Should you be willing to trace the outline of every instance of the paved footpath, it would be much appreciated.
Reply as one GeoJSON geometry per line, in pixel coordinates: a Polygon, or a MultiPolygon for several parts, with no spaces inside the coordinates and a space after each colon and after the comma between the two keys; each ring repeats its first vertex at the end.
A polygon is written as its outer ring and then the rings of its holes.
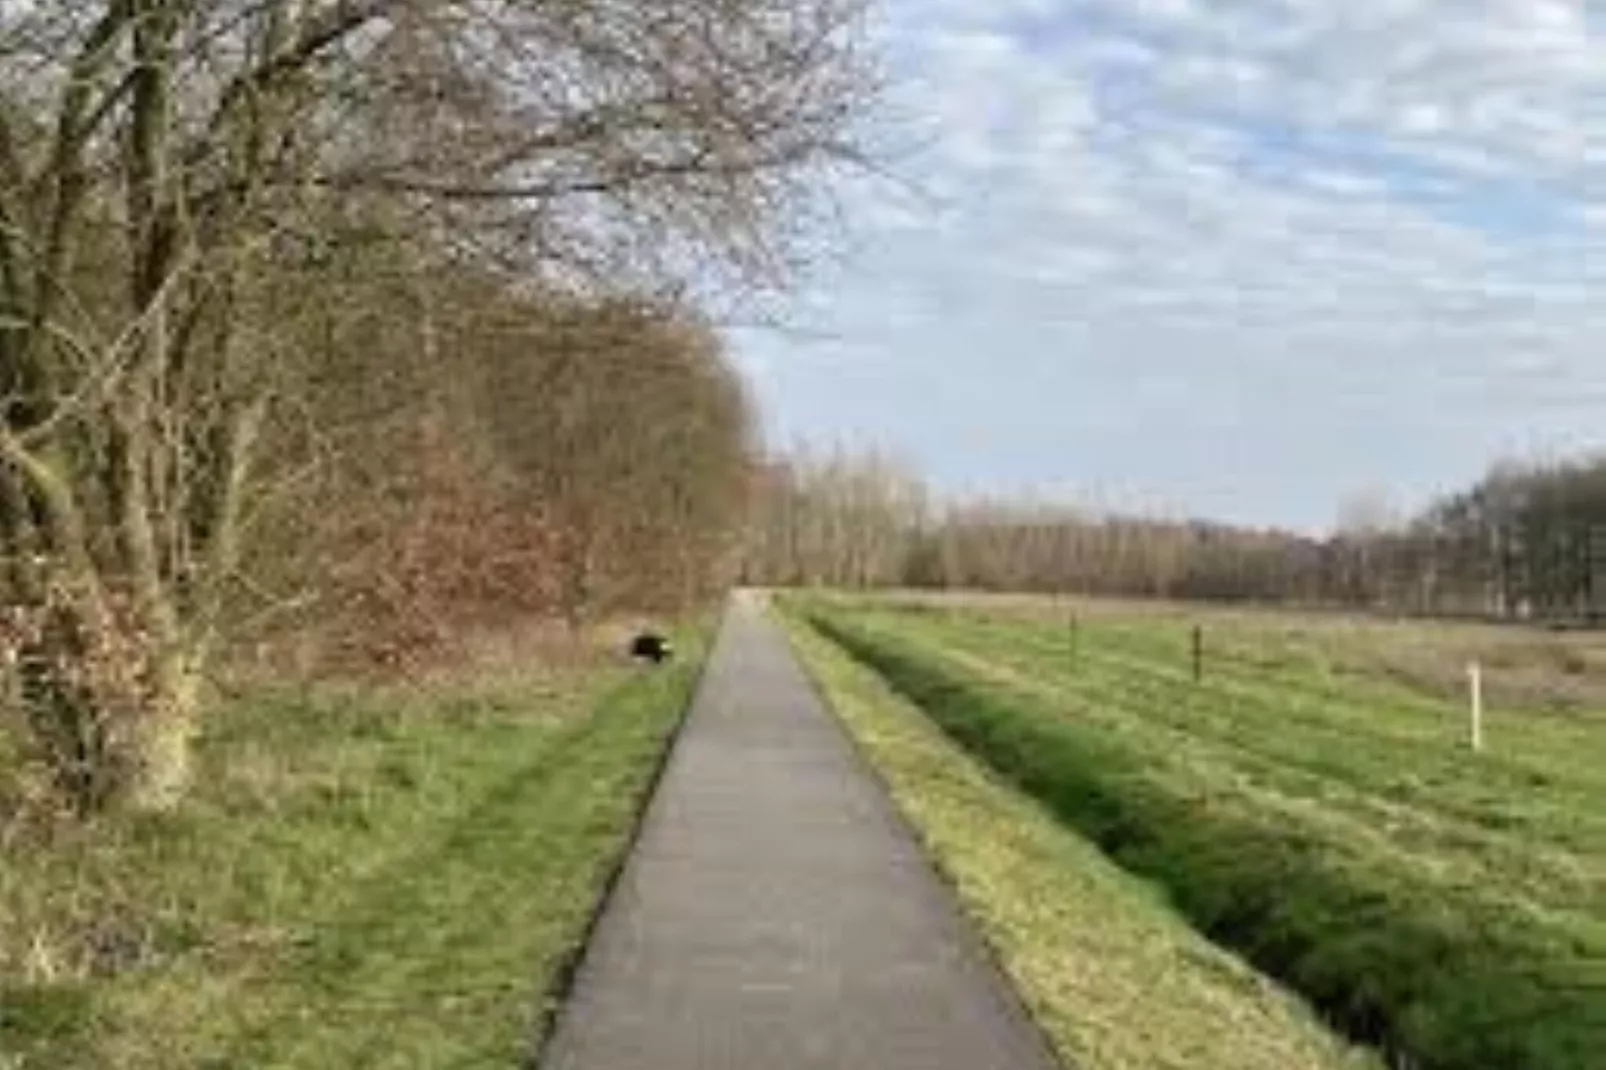
{"type": "Polygon", "coordinates": [[[1049,1070],[1055,1065],[1041,1039],[884,796],[796,665],[780,633],[750,596],[736,597],[687,722],[648,813],[641,838],[608,904],[541,1065],[546,1070],[1049,1070]]]}

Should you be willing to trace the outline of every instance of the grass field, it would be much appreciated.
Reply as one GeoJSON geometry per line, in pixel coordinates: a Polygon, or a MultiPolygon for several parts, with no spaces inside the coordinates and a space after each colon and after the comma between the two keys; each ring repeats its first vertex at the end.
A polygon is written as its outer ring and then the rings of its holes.
{"type": "Polygon", "coordinates": [[[1130,871],[1154,882],[1196,929],[1297,990],[1349,1035],[1377,1046],[1399,1064],[1446,1070],[1586,1070],[1600,1067],[1606,1048],[1606,718],[1584,700],[1555,701],[1544,664],[1568,696],[1589,695],[1590,654],[1558,656],[1546,642],[1578,646],[1578,638],[1251,613],[1219,614],[1091,604],[1079,606],[1074,640],[1067,606],[1023,599],[928,606],[815,601],[799,607],[817,626],[1001,776],[1130,871]],[[1444,677],[1444,663],[1503,649],[1509,660],[1494,660],[1488,750],[1472,755],[1465,744],[1465,709],[1444,677]],[[1205,678],[1192,681],[1189,631],[1196,619],[1206,628],[1205,678]]]}
{"type": "Polygon", "coordinates": [[[197,795],[173,817],[137,822],[115,819],[58,835],[47,851],[18,840],[0,845],[0,1069],[172,1070],[208,1067],[511,1067],[524,1064],[545,1024],[548,1004],[623,848],[664,745],[687,703],[696,667],[688,660],[661,672],[599,666],[480,673],[394,694],[324,688],[308,694],[258,693],[221,711],[205,741],[197,795]]]}
{"type": "Polygon", "coordinates": [[[1043,808],[1001,782],[874,674],[796,620],[789,622],[794,646],[830,703],[986,936],[1065,1064],[1085,1070],[1192,1070],[1227,1066],[1237,1070],[1333,1070],[1381,1067],[1383,1063],[1338,1041],[1300,1002],[1190,929],[1152,888],[1122,871],[1043,808]]]}

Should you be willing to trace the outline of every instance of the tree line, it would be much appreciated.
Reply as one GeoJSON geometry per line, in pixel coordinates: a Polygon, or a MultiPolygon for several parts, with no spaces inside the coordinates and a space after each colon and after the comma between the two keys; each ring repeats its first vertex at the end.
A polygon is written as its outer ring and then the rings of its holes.
{"type": "Polygon", "coordinates": [[[322,630],[353,656],[391,665],[467,619],[533,610],[576,622],[617,607],[679,604],[720,583],[747,483],[752,417],[705,309],[715,297],[782,281],[833,172],[855,161],[852,138],[868,85],[857,0],[515,0],[35,0],[0,6],[0,665],[5,666],[0,726],[76,807],[167,807],[183,796],[211,669],[232,644],[277,628],[322,630]]]}
{"type": "Polygon", "coordinates": [[[1048,592],[1345,607],[1386,612],[1589,623],[1606,614],[1606,456],[1527,465],[1504,461],[1463,491],[1443,496],[1411,518],[1347,523],[1326,536],[1208,522],[1099,514],[1075,507],[996,500],[940,502],[913,470],[879,453],[854,454],[837,449],[818,456],[805,451],[773,459],[762,470],[742,570],[750,583],[861,588],[894,586],[1048,592]]]}

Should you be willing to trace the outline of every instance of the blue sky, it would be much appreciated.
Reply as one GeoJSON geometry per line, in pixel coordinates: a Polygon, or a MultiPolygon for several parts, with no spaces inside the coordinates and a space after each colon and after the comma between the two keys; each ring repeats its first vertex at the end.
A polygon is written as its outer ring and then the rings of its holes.
{"type": "Polygon", "coordinates": [[[891,86],[873,133],[901,182],[857,182],[843,194],[851,236],[842,253],[816,267],[783,312],[796,331],[740,330],[734,340],[776,442],[844,440],[893,450],[950,492],[1023,492],[1111,507],[1319,529],[1348,497],[1384,492],[1401,509],[1476,477],[1498,454],[1537,455],[1606,445],[1606,0],[881,0],[872,21],[891,86]]]}

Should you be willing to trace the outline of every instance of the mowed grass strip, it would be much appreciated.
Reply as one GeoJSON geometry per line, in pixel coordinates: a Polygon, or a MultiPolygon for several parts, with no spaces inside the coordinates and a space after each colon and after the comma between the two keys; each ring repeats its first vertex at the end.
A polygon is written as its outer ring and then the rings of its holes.
{"type": "Polygon", "coordinates": [[[1197,744],[1175,726],[1150,724],[1138,708],[1100,716],[1000,678],[924,639],[909,638],[903,618],[837,610],[814,615],[817,625],[880,674],[964,746],[1095,842],[1124,867],[1158,882],[1199,930],[1295,988],[1355,1039],[1377,1046],[1401,1063],[1432,1070],[1596,1070],[1606,1046],[1606,945],[1599,916],[1580,910],[1557,910],[1456,878],[1436,879],[1430,845],[1402,851],[1385,830],[1348,817],[1335,821],[1320,792],[1281,794],[1232,764],[1232,749],[1197,744]]]}
{"type": "Polygon", "coordinates": [[[1066,1065],[1085,1070],[1198,1070],[1204,1066],[1245,1070],[1320,1070],[1382,1066],[1373,1056],[1338,1041],[1302,1004],[1194,932],[1153,887],[1123,872],[1091,845],[967,754],[873,673],[806,626],[787,620],[793,643],[825,696],[959,895],[1066,1065]]]}
{"type": "Polygon", "coordinates": [[[697,667],[689,660],[654,672],[595,667],[462,681],[392,700],[359,693],[259,696],[229,709],[205,743],[197,795],[173,817],[131,823],[110,821],[30,855],[9,847],[0,872],[0,1068],[143,1070],[234,1067],[337,1068],[506,1068],[525,1064],[546,1024],[555,985],[582,938],[608,875],[621,856],[666,743],[688,703],[697,667]]]}
{"type": "Polygon", "coordinates": [[[1606,889],[1606,724],[1500,709],[1500,737],[1482,755],[1468,752],[1464,708],[1418,694],[1400,698],[1371,680],[1332,683],[1325,663],[1268,670],[1215,656],[1202,683],[1194,683],[1186,666],[1186,630],[1083,629],[1072,655],[1064,629],[1000,620],[876,614],[903,636],[921,641],[988,677],[1049,702],[1062,714],[1098,723],[1149,751],[1160,751],[1177,773],[1259,794],[1268,805],[1319,805],[1321,821],[1356,825],[1379,841],[1415,857],[1425,879],[1476,882],[1486,895],[1508,895],[1553,909],[1599,915],[1606,889]]]}

